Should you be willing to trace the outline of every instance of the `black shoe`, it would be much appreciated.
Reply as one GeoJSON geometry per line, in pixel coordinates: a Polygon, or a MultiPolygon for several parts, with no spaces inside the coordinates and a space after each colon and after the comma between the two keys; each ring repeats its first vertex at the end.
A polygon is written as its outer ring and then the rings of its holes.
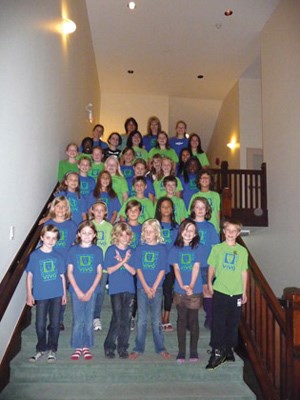
{"type": "Polygon", "coordinates": [[[228,349],[226,349],[225,354],[225,358],[224,362],[235,362],[235,357],[232,349],[230,348],[228,349]]]}
{"type": "Polygon", "coordinates": [[[63,323],[60,323],[60,331],[64,331],[65,329],[65,327],[63,323]]]}
{"type": "Polygon", "coordinates": [[[217,349],[213,349],[208,363],[206,367],[206,369],[210,369],[211,370],[216,368],[222,364],[225,360],[226,357],[224,352],[221,350],[217,349]]]}
{"type": "Polygon", "coordinates": [[[105,356],[106,358],[111,359],[115,358],[115,353],[112,351],[108,351],[110,350],[106,351],[105,352],[105,356]]]}
{"type": "Polygon", "coordinates": [[[126,350],[124,351],[120,351],[119,354],[119,358],[123,359],[127,359],[129,356],[128,352],[126,350]]]}

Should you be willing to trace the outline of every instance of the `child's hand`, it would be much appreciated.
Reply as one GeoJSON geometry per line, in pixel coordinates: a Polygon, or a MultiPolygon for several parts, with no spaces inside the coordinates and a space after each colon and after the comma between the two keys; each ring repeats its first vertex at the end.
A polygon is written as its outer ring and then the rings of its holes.
{"type": "Polygon", "coordinates": [[[213,295],[214,291],[213,292],[213,287],[211,282],[209,282],[208,285],[208,291],[211,296],[213,295]]]}
{"type": "Polygon", "coordinates": [[[64,295],[62,297],[62,303],[60,304],[65,305],[67,304],[67,297],[68,296],[64,295]]]}
{"type": "Polygon", "coordinates": [[[31,307],[35,304],[35,301],[33,296],[31,295],[30,295],[26,297],[26,304],[31,307]]]}
{"type": "Polygon", "coordinates": [[[127,250],[125,256],[123,260],[124,263],[127,263],[128,259],[129,260],[131,256],[131,250],[127,250]]]}
{"type": "Polygon", "coordinates": [[[86,302],[88,302],[91,298],[92,294],[93,293],[89,291],[85,293],[81,299],[81,301],[86,302]]]}
{"type": "Polygon", "coordinates": [[[248,295],[244,294],[242,296],[242,304],[246,304],[247,300],[247,296],[248,295]]]}
{"type": "Polygon", "coordinates": [[[153,293],[153,289],[149,287],[145,290],[145,291],[147,295],[148,298],[151,299],[154,297],[153,293]]]}
{"type": "Polygon", "coordinates": [[[116,252],[115,258],[118,262],[122,262],[123,260],[120,255],[119,251],[117,249],[116,252]]]}
{"type": "Polygon", "coordinates": [[[83,299],[85,294],[80,290],[79,290],[75,292],[77,293],[76,294],[78,298],[80,301],[85,301],[83,299]]]}

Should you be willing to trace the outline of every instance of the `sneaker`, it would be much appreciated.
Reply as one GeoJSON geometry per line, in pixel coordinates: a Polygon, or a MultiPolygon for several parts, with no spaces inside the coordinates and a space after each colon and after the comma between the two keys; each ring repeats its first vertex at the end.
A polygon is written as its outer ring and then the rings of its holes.
{"type": "Polygon", "coordinates": [[[29,358],[29,362],[35,362],[39,360],[44,354],[44,352],[37,352],[35,355],[29,358]]]}
{"type": "Polygon", "coordinates": [[[133,331],[134,331],[135,327],[135,319],[133,318],[131,319],[130,330],[133,331]]]}
{"type": "Polygon", "coordinates": [[[176,358],[176,362],[179,366],[180,365],[185,363],[185,354],[179,353],[176,358]]]}
{"type": "Polygon", "coordinates": [[[93,325],[94,331],[102,331],[102,327],[101,320],[98,318],[97,318],[93,320],[93,325]]]}
{"type": "Polygon", "coordinates": [[[119,358],[123,359],[127,359],[129,356],[128,352],[125,350],[124,351],[120,351],[119,354],[119,358]]]}
{"type": "Polygon", "coordinates": [[[63,323],[60,323],[60,331],[64,331],[65,329],[65,327],[63,323]]]}
{"type": "Polygon", "coordinates": [[[105,352],[105,357],[109,359],[111,359],[115,358],[115,353],[113,351],[107,350],[105,352]]]}
{"type": "Polygon", "coordinates": [[[54,363],[56,360],[56,354],[55,352],[50,350],[48,353],[48,355],[47,359],[48,363],[54,363]]]}
{"type": "Polygon", "coordinates": [[[225,358],[224,362],[235,362],[235,357],[232,349],[230,348],[231,349],[226,349],[225,354],[225,358]]]}
{"type": "Polygon", "coordinates": [[[225,360],[226,357],[224,352],[218,349],[213,349],[211,353],[211,356],[207,365],[206,368],[211,370],[216,368],[222,364],[225,360]]]}

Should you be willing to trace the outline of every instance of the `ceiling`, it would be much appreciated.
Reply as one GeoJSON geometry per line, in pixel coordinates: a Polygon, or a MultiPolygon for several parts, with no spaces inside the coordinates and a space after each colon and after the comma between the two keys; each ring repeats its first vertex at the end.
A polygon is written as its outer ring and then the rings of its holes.
{"type": "Polygon", "coordinates": [[[136,0],[136,10],[130,11],[125,0],[86,0],[98,72],[101,92],[158,95],[193,98],[222,100],[240,77],[257,78],[260,74],[260,33],[280,0],[136,0]],[[227,9],[233,9],[233,16],[226,17],[223,12],[227,9]],[[200,74],[204,75],[203,79],[196,78],[200,74]],[[134,74],[129,74],[127,70],[133,70],[134,74]]]}

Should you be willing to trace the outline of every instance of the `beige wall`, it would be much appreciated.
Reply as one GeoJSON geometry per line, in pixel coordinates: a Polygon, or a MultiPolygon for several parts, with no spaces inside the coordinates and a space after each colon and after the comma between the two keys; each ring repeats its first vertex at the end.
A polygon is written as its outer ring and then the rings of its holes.
{"type": "Polygon", "coordinates": [[[283,0],[279,5],[262,32],[262,85],[264,157],[267,164],[268,176],[268,202],[270,227],[255,233],[246,240],[250,248],[274,290],[279,297],[286,286],[300,286],[299,257],[299,237],[300,215],[299,200],[300,196],[299,175],[300,133],[299,135],[300,119],[299,107],[300,103],[300,5],[299,0],[283,0]]]}
{"type": "MultiPolygon", "coordinates": [[[[62,2],[58,0],[44,1],[29,0],[21,1],[2,0],[0,16],[0,52],[1,56],[0,71],[0,86],[1,90],[0,103],[0,129],[1,135],[0,160],[2,172],[2,189],[0,193],[1,222],[0,227],[1,247],[0,258],[0,280],[6,272],[12,260],[53,188],[56,182],[58,160],[64,156],[64,148],[69,141],[78,140],[85,134],[90,132],[91,126],[87,121],[85,107],[90,102],[94,104],[97,118],[100,105],[99,86],[91,41],[85,1],[75,0],[62,2]],[[64,42],[59,34],[53,31],[53,23],[62,17],[62,7],[68,17],[77,22],[77,31],[64,42]],[[15,226],[15,240],[9,241],[9,226],[15,226]]],[[[1,323],[0,330],[1,343],[0,354],[1,359],[18,317],[25,303],[24,281],[18,288],[1,323]]]]}
{"type": "Polygon", "coordinates": [[[239,109],[239,84],[236,83],[224,100],[217,118],[215,126],[208,148],[208,154],[212,167],[216,168],[217,166],[215,162],[217,158],[221,161],[229,161],[229,168],[239,168],[240,162],[240,150],[239,148],[232,150],[227,147],[227,145],[233,137],[238,144],[240,141],[240,132],[239,109]]]}
{"type": "Polygon", "coordinates": [[[261,79],[247,79],[243,78],[239,80],[239,97],[240,99],[239,104],[240,126],[240,168],[247,168],[247,148],[257,148],[262,149],[262,102],[261,83],[261,79]]]}

